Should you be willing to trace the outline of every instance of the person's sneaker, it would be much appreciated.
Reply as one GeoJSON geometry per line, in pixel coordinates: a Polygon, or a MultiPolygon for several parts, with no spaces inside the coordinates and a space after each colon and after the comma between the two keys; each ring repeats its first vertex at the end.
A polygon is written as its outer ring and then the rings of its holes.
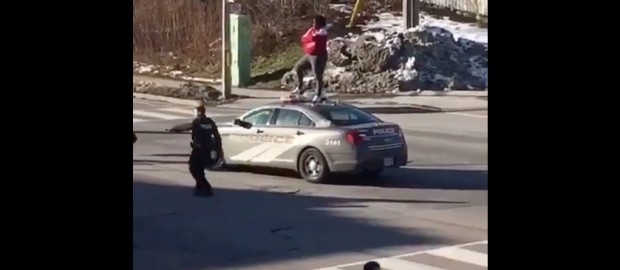
{"type": "Polygon", "coordinates": [[[327,100],[327,98],[323,95],[315,95],[312,100],[312,102],[323,102],[327,100]]]}

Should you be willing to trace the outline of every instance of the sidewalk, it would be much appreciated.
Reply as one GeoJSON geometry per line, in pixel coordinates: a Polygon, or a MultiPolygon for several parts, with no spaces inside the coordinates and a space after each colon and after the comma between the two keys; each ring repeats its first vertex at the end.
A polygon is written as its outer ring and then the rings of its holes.
{"type": "MultiPolygon", "coordinates": [[[[370,97],[366,96],[358,98],[353,96],[347,95],[342,96],[335,93],[331,93],[326,96],[353,104],[360,107],[379,110],[394,110],[400,113],[410,110],[414,112],[422,110],[426,112],[487,110],[488,106],[487,91],[452,91],[448,92],[440,91],[424,91],[416,96],[409,93],[387,97],[370,97]]],[[[241,88],[232,87],[232,92],[238,95],[248,96],[252,98],[238,100],[232,103],[217,106],[225,108],[246,109],[254,108],[267,103],[279,101],[280,97],[284,95],[284,91],[265,90],[241,88]]],[[[134,75],[133,82],[144,81],[149,81],[161,85],[171,87],[178,87],[188,82],[176,80],[138,75],[134,75]]],[[[135,97],[146,99],[151,99],[187,105],[196,101],[184,100],[155,96],[144,94],[140,94],[135,97]]],[[[221,90],[221,85],[211,85],[216,89],[221,90]]]]}

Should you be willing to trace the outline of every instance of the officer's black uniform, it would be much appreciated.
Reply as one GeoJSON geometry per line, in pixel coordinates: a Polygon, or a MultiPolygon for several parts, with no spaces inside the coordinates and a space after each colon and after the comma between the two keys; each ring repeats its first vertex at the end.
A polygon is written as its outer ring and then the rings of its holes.
{"type": "Polygon", "coordinates": [[[380,264],[374,261],[369,261],[363,266],[363,270],[381,270],[381,268],[380,264]]]}
{"type": "Polygon", "coordinates": [[[196,181],[195,192],[196,195],[212,195],[212,188],[206,178],[204,170],[206,166],[213,164],[218,161],[211,159],[211,151],[214,150],[220,153],[221,143],[221,138],[216,125],[212,119],[207,117],[204,113],[200,113],[192,123],[192,140],[191,144],[192,150],[189,160],[189,169],[191,174],[196,181]]]}

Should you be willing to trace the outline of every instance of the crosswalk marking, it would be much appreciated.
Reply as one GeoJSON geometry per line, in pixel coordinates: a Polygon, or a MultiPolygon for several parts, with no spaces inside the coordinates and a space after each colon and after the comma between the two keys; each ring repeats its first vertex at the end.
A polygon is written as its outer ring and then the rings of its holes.
{"type": "Polygon", "coordinates": [[[443,257],[457,261],[461,261],[482,266],[488,267],[488,256],[489,255],[465,249],[458,247],[451,247],[453,248],[436,249],[438,250],[429,251],[428,254],[443,257]]]}
{"type": "Polygon", "coordinates": [[[381,266],[382,269],[397,270],[401,269],[424,270],[445,270],[443,269],[414,262],[412,262],[396,258],[385,258],[383,259],[376,260],[381,266]]]}
{"type": "MultiPolygon", "coordinates": [[[[186,120],[194,118],[194,112],[193,108],[185,107],[166,107],[162,108],[149,108],[133,109],[133,123],[141,123],[151,121],[178,120],[186,120]]],[[[240,114],[234,112],[228,113],[211,113],[207,112],[207,116],[212,117],[212,118],[217,117],[237,116],[240,114]]]]}
{"type": "Polygon", "coordinates": [[[321,268],[316,270],[353,270],[361,269],[362,265],[371,260],[378,262],[381,266],[381,269],[392,270],[472,270],[488,269],[488,255],[486,252],[489,240],[481,241],[452,246],[442,247],[436,249],[420,251],[391,257],[379,258],[321,268]]]}
{"type": "Polygon", "coordinates": [[[191,116],[194,116],[194,111],[191,109],[179,108],[174,107],[170,108],[164,108],[159,110],[163,111],[170,112],[174,113],[183,114],[191,116]]]}
{"type": "Polygon", "coordinates": [[[183,119],[187,117],[178,116],[169,114],[165,114],[161,113],[153,112],[138,110],[134,110],[133,113],[134,115],[150,117],[162,119],[166,120],[170,120],[183,119]]]}

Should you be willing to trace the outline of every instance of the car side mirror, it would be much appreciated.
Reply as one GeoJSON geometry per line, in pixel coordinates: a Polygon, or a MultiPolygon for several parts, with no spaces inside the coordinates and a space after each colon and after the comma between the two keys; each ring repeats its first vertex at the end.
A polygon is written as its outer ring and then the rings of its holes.
{"type": "Polygon", "coordinates": [[[252,124],[239,119],[235,119],[233,122],[234,125],[240,126],[244,128],[249,129],[252,127],[252,124]]]}

